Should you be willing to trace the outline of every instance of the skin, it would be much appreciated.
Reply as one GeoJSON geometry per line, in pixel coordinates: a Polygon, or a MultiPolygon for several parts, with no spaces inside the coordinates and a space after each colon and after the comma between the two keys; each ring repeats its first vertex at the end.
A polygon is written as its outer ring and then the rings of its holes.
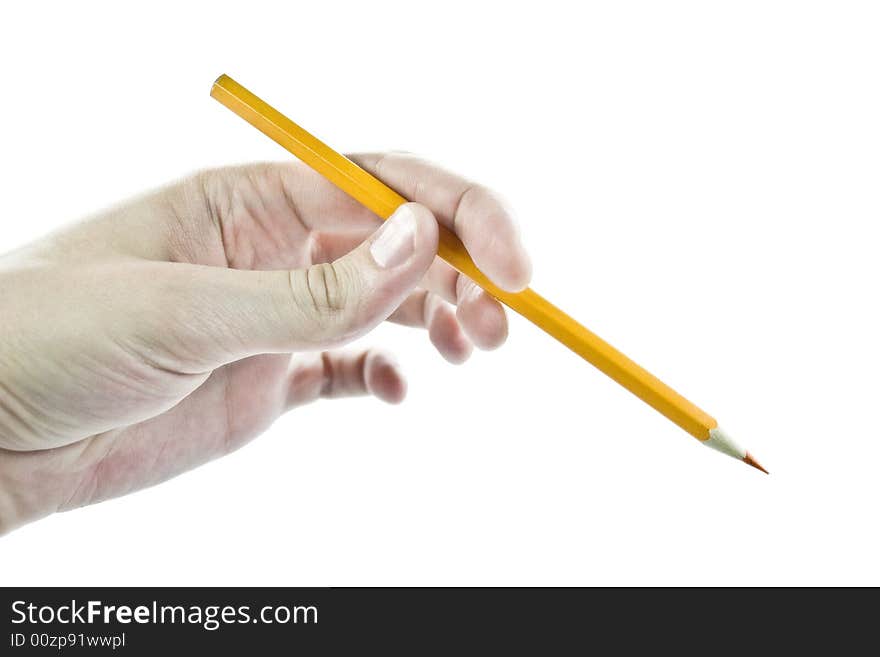
{"type": "Polygon", "coordinates": [[[298,164],[262,164],[203,172],[100,214],[0,258],[0,500],[0,533],[53,513],[101,501],[156,484],[234,450],[264,431],[282,412],[319,399],[369,394],[394,404],[405,397],[406,383],[392,357],[377,350],[353,353],[332,351],[387,320],[426,330],[435,348],[450,362],[464,362],[475,346],[489,350],[502,344],[508,331],[504,311],[494,299],[435,257],[438,221],[457,232],[480,269],[503,289],[518,290],[529,284],[530,264],[509,211],[494,193],[411,155],[394,153],[357,155],[351,157],[412,201],[385,223],[308,168],[298,164]]]}

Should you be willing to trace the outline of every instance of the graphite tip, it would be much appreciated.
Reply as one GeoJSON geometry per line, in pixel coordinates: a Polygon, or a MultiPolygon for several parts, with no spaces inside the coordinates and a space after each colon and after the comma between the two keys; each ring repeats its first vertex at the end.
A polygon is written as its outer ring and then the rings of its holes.
{"type": "Polygon", "coordinates": [[[745,463],[769,475],[769,472],[748,452],[746,452],[746,456],[741,460],[745,463]]]}

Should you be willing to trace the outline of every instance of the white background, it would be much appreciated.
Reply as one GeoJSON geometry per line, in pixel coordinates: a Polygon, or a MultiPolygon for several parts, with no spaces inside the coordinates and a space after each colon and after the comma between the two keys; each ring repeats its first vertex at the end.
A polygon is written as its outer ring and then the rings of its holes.
{"type": "Polygon", "coordinates": [[[457,368],[442,362],[421,332],[385,325],[363,342],[391,347],[410,376],[410,397],[398,408],[367,399],[319,403],[283,417],[265,435],[241,451],[154,489],[41,521],[0,539],[0,584],[196,585],[878,584],[878,403],[877,226],[880,219],[880,17],[875,2],[632,3],[316,2],[276,3],[17,3],[0,9],[0,168],[3,196],[0,250],[5,251],[63,224],[200,167],[287,157],[281,149],[207,96],[213,79],[225,71],[340,150],[403,149],[420,153],[499,189],[516,207],[535,263],[534,287],[714,415],[772,471],[768,477],[701,445],[519,317],[513,319],[509,344],[457,368]]]}

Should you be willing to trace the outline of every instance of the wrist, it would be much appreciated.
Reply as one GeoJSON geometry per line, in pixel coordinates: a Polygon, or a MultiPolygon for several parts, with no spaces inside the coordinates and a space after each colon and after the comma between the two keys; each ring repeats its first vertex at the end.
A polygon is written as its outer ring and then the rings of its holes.
{"type": "MultiPolygon", "coordinates": [[[[17,498],[18,497],[13,490],[11,484],[3,474],[3,463],[0,463],[0,536],[4,535],[23,524],[17,498]]],[[[5,454],[0,458],[5,458],[5,454]]]]}
{"type": "Polygon", "coordinates": [[[16,452],[0,449],[0,537],[21,526],[50,514],[53,510],[48,508],[40,493],[38,481],[39,473],[31,471],[26,464],[31,454],[24,452],[16,452]]]}

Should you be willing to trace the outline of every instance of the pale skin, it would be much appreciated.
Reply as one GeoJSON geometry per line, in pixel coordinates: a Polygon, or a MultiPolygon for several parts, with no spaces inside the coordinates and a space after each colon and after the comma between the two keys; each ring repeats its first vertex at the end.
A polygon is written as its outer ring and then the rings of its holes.
{"type": "Polygon", "coordinates": [[[50,514],[120,496],[161,482],[232,451],[259,435],[282,413],[315,400],[369,394],[389,403],[402,402],[407,385],[395,361],[383,351],[334,351],[387,320],[426,330],[435,348],[452,363],[464,362],[474,347],[493,349],[506,339],[508,322],[500,304],[436,257],[437,222],[455,230],[482,271],[503,289],[520,290],[528,284],[531,266],[510,213],[497,194],[411,155],[391,153],[351,157],[412,201],[385,223],[303,165],[295,163],[262,164],[203,172],[119,206],[0,257],[0,534],[50,514]]]}

